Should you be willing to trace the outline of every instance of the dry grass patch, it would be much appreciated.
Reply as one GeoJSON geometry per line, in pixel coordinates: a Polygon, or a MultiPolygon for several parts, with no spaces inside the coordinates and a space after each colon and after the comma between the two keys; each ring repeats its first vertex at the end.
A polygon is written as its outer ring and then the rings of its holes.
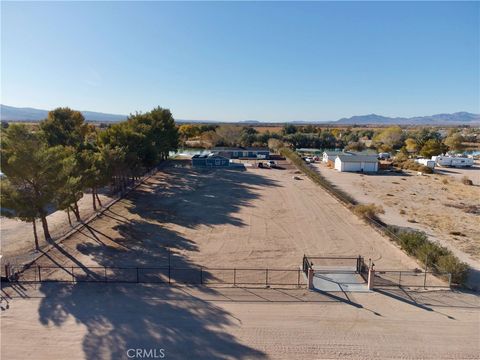
{"type": "Polygon", "coordinates": [[[464,175],[461,179],[461,181],[464,185],[473,186],[473,182],[469,177],[465,176],[464,175]]]}
{"type": "Polygon", "coordinates": [[[357,204],[359,205],[354,205],[352,208],[353,212],[358,216],[365,219],[374,219],[380,214],[384,214],[385,212],[382,206],[381,205],[371,204],[357,204]]]}

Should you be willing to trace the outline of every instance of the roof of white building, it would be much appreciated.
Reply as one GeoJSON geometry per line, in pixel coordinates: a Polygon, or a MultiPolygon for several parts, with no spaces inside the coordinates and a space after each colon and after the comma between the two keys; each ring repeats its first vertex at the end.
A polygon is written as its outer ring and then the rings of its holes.
{"type": "Polygon", "coordinates": [[[353,155],[355,156],[349,155],[337,155],[337,159],[338,158],[343,162],[378,162],[377,156],[375,155],[353,155]]]}

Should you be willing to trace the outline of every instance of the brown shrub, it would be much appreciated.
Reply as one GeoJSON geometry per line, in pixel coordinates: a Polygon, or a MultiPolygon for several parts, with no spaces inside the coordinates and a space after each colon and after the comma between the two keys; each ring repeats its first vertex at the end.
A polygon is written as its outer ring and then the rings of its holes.
{"type": "Polygon", "coordinates": [[[472,186],[473,185],[473,181],[469,178],[467,176],[463,176],[461,180],[461,182],[465,185],[467,185],[472,186]]]}
{"type": "Polygon", "coordinates": [[[382,206],[381,205],[371,204],[361,204],[353,206],[353,212],[358,216],[365,219],[369,219],[367,218],[373,219],[379,214],[384,214],[385,212],[382,206]]]}

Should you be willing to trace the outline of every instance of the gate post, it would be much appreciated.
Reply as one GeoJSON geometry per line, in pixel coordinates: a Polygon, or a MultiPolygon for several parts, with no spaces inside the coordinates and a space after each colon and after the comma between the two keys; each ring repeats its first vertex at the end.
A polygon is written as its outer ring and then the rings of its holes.
{"type": "Polygon", "coordinates": [[[369,290],[373,290],[374,286],[374,283],[375,271],[372,263],[372,265],[373,266],[369,267],[368,278],[368,288],[369,290]]]}
{"type": "Polygon", "coordinates": [[[309,268],[308,271],[308,289],[313,290],[314,288],[313,284],[314,270],[311,268],[309,268]]]}

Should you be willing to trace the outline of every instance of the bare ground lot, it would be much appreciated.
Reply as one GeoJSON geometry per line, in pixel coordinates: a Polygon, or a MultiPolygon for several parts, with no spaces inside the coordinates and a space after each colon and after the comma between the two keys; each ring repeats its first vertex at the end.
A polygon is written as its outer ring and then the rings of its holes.
{"type": "Polygon", "coordinates": [[[425,231],[431,239],[435,240],[451,249],[458,257],[480,271],[480,167],[465,169],[442,168],[436,169],[434,174],[419,176],[414,172],[406,172],[406,174],[382,173],[371,175],[355,173],[341,173],[316,162],[315,168],[332,183],[353,197],[361,203],[373,203],[382,205],[386,213],[379,217],[389,224],[425,231]],[[464,185],[460,181],[461,177],[466,175],[477,185],[471,186],[464,185]]]}
{"type": "MultiPolygon", "coordinates": [[[[34,251],[34,237],[31,223],[27,223],[16,219],[10,219],[2,216],[0,219],[0,226],[1,252],[4,260],[7,259],[14,261],[16,257],[22,258],[27,257],[34,251]]],[[[68,218],[66,212],[62,211],[56,211],[47,216],[51,236],[55,239],[60,237],[68,232],[72,229],[68,222],[68,218]]],[[[84,220],[95,213],[93,209],[91,194],[87,193],[80,199],[78,203],[81,215],[84,220]]],[[[44,238],[41,222],[37,219],[36,223],[40,248],[48,245],[44,238]]],[[[115,196],[104,193],[98,194],[103,206],[113,200],[115,196]]],[[[71,213],[72,224],[75,226],[76,223],[74,215],[71,213]]]]}
{"type": "MultiPolygon", "coordinates": [[[[387,358],[474,359],[478,354],[479,303],[477,295],[447,292],[405,292],[399,289],[381,293],[325,295],[301,289],[261,289],[202,287],[150,286],[139,284],[44,284],[4,289],[3,294],[9,308],[2,312],[2,357],[12,359],[124,359],[129,348],[164,348],[168,358],[177,359],[345,358],[358,359],[387,358]]],[[[412,269],[418,265],[309,180],[292,180],[293,171],[249,169],[245,171],[222,170],[199,172],[184,168],[171,167],[153,177],[78,234],[72,236],[41,258],[38,264],[70,266],[158,266],[167,264],[169,247],[174,266],[192,268],[201,265],[208,267],[266,267],[299,268],[303,254],[363,255],[374,260],[379,268],[412,269]]]]}

